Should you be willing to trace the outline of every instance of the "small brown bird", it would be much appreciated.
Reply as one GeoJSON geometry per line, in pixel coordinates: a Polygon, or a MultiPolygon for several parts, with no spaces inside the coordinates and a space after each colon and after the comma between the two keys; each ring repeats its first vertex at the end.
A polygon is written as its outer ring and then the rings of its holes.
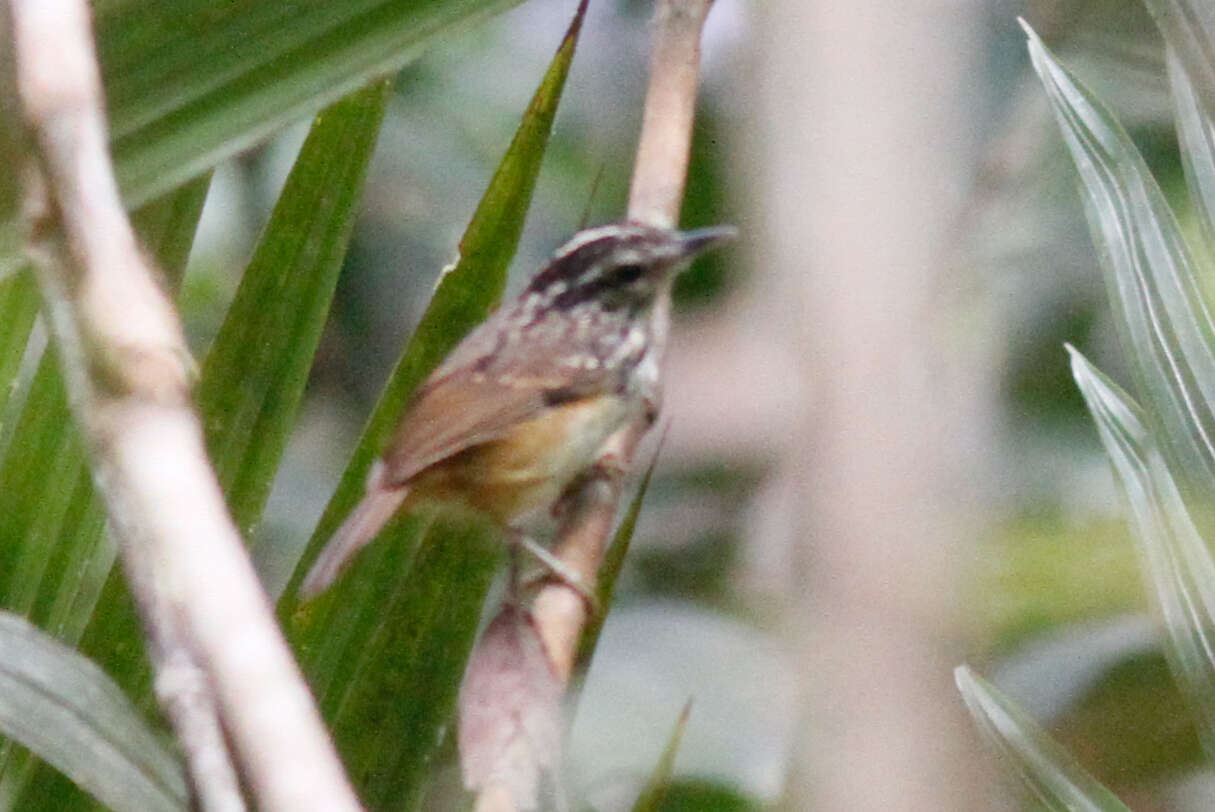
{"type": "Polygon", "coordinates": [[[398,510],[421,501],[453,502],[481,511],[505,527],[535,510],[555,505],[569,484],[595,463],[612,436],[638,419],[654,417],[658,362],[655,351],[653,305],[679,269],[702,251],[736,235],[733,227],[716,227],[684,232],[627,223],[583,230],[566,243],[511,304],[504,306],[465,338],[421,386],[384,453],[371,470],[365,496],[328,543],[302,583],[300,594],[305,600],[328,588],[351,557],[371,540],[398,510]]]}

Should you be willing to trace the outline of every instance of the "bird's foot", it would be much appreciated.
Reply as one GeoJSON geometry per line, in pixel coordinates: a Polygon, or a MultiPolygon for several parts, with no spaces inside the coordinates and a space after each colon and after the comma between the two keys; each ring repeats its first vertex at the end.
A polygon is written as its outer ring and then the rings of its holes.
{"type": "Polygon", "coordinates": [[[524,534],[512,532],[512,546],[516,549],[525,551],[538,561],[547,572],[521,586],[518,580],[518,560],[512,557],[511,591],[514,598],[534,586],[554,581],[572,590],[582,598],[590,615],[598,616],[601,607],[598,597],[593,587],[576,571],[546,548],[524,534]]]}

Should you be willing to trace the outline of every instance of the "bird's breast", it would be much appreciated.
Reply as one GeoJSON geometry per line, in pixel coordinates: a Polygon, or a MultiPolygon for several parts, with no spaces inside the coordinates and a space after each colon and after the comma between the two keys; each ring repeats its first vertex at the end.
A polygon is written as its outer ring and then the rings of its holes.
{"type": "Polygon", "coordinates": [[[554,504],[571,481],[595,462],[608,439],[634,417],[634,398],[616,394],[603,394],[563,403],[547,408],[538,416],[513,427],[499,439],[466,450],[433,467],[420,477],[418,485],[432,496],[442,499],[460,499],[508,524],[516,517],[554,504]]]}

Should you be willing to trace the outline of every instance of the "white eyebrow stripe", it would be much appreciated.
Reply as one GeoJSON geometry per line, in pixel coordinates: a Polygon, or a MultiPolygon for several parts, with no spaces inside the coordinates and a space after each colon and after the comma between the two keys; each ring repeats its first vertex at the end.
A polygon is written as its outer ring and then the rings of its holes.
{"type": "Polygon", "coordinates": [[[642,229],[636,227],[617,224],[610,224],[580,231],[556,251],[552,257],[552,261],[560,260],[585,245],[596,240],[613,235],[628,235],[634,233],[641,233],[642,229]]]}

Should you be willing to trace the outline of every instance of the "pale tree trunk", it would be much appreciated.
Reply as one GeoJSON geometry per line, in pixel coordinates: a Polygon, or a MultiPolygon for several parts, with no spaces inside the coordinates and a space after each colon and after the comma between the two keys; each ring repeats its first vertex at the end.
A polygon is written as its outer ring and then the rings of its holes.
{"type": "Polygon", "coordinates": [[[959,620],[986,448],[991,381],[984,355],[991,339],[973,321],[973,303],[958,299],[975,288],[959,261],[956,231],[977,145],[979,4],[960,0],[918,0],[913,2],[806,0],[763,5],[757,42],[765,43],[755,75],[760,169],[754,190],[754,259],[784,315],[810,399],[790,454],[802,499],[796,566],[801,591],[792,634],[808,696],[790,793],[791,808],[822,810],[972,810],[992,805],[991,782],[978,765],[982,756],[950,674],[964,654],[959,620]]]}

